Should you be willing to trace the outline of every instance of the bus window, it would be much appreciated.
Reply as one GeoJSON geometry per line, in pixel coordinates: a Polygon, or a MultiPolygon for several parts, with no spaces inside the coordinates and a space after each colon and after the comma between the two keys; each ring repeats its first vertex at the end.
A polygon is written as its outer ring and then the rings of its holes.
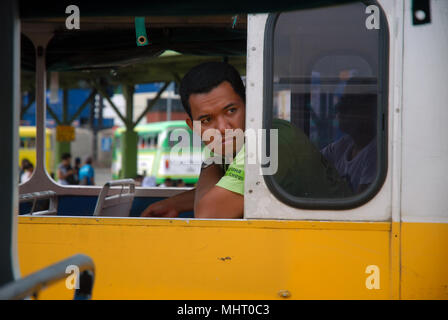
{"type": "Polygon", "coordinates": [[[153,136],[150,136],[146,138],[146,148],[151,149],[157,149],[157,143],[158,139],[157,135],[153,136]]]}
{"type": "Polygon", "coordinates": [[[138,142],[138,149],[146,149],[147,147],[146,143],[146,139],[143,137],[139,137],[138,142]]]}
{"type": "Polygon", "coordinates": [[[36,138],[34,137],[20,137],[20,148],[29,149],[35,149],[36,145],[36,138]]]}
{"type": "Polygon", "coordinates": [[[168,143],[170,148],[173,148],[175,145],[179,148],[192,147],[193,141],[192,134],[191,130],[188,130],[184,128],[176,128],[178,129],[170,130],[167,135],[168,139],[168,143]],[[188,137],[182,133],[182,131],[186,132],[188,133],[188,137]]]}
{"type": "Polygon", "coordinates": [[[279,199],[293,206],[318,209],[326,208],[339,209],[356,206],[370,199],[380,187],[385,175],[386,150],[383,123],[387,105],[387,68],[387,26],[384,18],[380,29],[367,29],[365,22],[365,4],[361,3],[350,4],[271,15],[267,40],[272,42],[272,48],[265,53],[267,75],[265,81],[271,95],[265,102],[265,128],[278,129],[278,169],[276,174],[264,176],[268,186],[279,199]]]}
{"type": "Polygon", "coordinates": [[[121,136],[116,136],[114,140],[114,148],[116,149],[120,149],[121,147],[121,136]]]}
{"type": "Polygon", "coordinates": [[[34,138],[29,138],[28,141],[28,146],[27,148],[31,149],[35,149],[36,147],[36,138],[32,137],[34,138]]]}

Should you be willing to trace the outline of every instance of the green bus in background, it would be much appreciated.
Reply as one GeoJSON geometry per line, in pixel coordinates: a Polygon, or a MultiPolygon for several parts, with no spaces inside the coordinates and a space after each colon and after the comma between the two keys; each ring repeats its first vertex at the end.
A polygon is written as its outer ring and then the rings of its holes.
{"type": "MultiPolygon", "coordinates": [[[[166,121],[140,125],[136,126],[135,130],[138,135],[137,174],[144,176],[155,176],[157,185],[164,183],[165,179],[169,178],[173,180],[183,180],[186,185],[194,185],[198,180],[200,172],[202,160],[202,147],[193,147],[193,133],[184,121],[166,121]],[[174,152],[182,148],[182,152],[174,152]],[[184,139],[186,135],[189,139],[184,139]]],[[[119,179],[121,174],[122,156],[121,143],[121,138],[125,128],[118,128],[114,133],[113,147],[112,174],[113,179],[119,179]]]]}

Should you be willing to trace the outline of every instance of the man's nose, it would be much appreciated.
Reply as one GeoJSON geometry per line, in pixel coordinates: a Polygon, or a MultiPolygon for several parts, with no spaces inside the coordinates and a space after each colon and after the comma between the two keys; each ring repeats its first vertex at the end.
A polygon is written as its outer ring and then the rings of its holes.
{"type": "Polygon", "coordinates": [[[225,134],[225,130],[228,129],[232,129],[232,127],[228,121],[223,117],[219,117],[218,120],[218,125],[216,129],[219,130],[219,131],[223,137],[225,134]]]}

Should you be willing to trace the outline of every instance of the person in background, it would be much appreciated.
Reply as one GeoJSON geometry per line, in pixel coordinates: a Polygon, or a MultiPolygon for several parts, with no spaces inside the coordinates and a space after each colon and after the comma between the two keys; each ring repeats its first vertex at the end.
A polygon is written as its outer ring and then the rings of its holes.
{"type": "Polygon", "coordinates": [[[331,162],[338,171],[340,176],[346,179],[354,192],[359,193],[365,190],[374,181],[377,171],[377,155],[376,132],[376,112],[377,98],[375,94],[345,94],[341,99],[337,106],[338,110],[338,117],[340,130],[346,134],[338,140],[325,147],[322,151],[323,156],[331,162]]]}
{"type": "Polygon", "coordinates": [[[176,183],[176,187],[186,187],[186,185],[184,181],[185,180],[179,179],[178,179],[176,183]]]}
{"type": "Polygon", "coordinates": [[[152,175],[148,176],[145,175],[144,179],[143,177],[142,186],[145,187],[155,187],[156,185],[156,177],[152,175]]]}
{"type": "Polygon", "coordinates": [[[159,184],[159,187],[174,187],[175,185],[174,186],[174,181],[170,178],[166,178],[164,182],[164,184],[163,182],[160,186],[159,184]]]}
{"type": "Polygon", "coordinates": [[[76,183],[74,184],[79,184],[80,179],[79,178],[79,173],[81,166],[81,159],[80,157],[76,157],[75,160],[74,169],[75,173],[74,175],[76,183]]]}
{"type": "Polygon", "coordinates": [[[143,176],[138,174],[138,176],[137,174],[134,180],[135,182],[135,186],[142,186],[143,178],[143,176]]]}
{"type": "Polygon", "coordinates": [[[95,174],[94,169],[92,165],[92,159],[90,156],[86,158],[85,163],[80,169],[79,172],[79,178],[80,184],[85,185],[95,185],[95,179],[94,181],[95,174]]]}
{"type": "Polygon", "coordinates": [[[24,183],[28,181],[31,177],[33,173],[34,168],[32,163],[30,162],[27,163],[26,162],[23,168],[23,172],[20,177],[21,184],[22,183],[24,183]]]}
{"type": "Polygon", "coordinates": [[[70,153],[63,153],[61,157],[61,162],[58,167],[57,169],[57,173],[58,181],[61,185],[65,185],[74,184],[75,180],[74,176],[75,172],[71,166],[71,157],[70,153]]]}
{"type": "Polygon", "coordinates": [[[23,158],[21,164],[19,174],[19,183],[22,183],[25,182],[21,180],[21,178],[25,171],[25,167],[26,167],[30,164],[32,163],[26,158],[23,158]]]}

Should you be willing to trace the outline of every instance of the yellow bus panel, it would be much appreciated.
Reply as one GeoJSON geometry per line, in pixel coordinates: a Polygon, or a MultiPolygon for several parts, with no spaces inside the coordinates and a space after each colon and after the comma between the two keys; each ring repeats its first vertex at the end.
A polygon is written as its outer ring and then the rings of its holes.
{"type": "MultiPolygon", "coordinates": [[[[92,299],[387,299],[391,297],[390,272],[390,223],[271,221],[258,221],[248,220],[238,221],[96,218],[48,217],[28,217],[20,216],[19,221],[18,238],[19,260],[23,276],[76,253],[83,253],[92,257],[96,266],[96,277],[92,299]],[[375,287],[371,287],[373,271],[376,267],[375,287]]],[[[58,284],[41,292],[40,299],[73,299],[73,290],[67,289],[63,281],[58,284]]]]}
{"type": "Polygon", "coordinates": [[[402,288],[402,299],[448,299],[448,224],[444,223],[402,223],[402,227],[401,231],[402,237],[402,272],[401,276],[402,288]]]}

